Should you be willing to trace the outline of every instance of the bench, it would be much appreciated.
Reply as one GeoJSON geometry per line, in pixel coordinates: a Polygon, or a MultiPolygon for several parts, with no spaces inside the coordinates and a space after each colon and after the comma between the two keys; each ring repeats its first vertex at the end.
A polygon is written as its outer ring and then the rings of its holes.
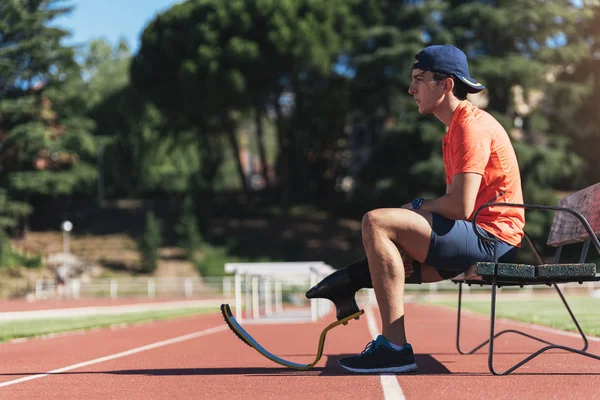
{"type": "MultiPolygon", "coordinates": [[[[587,352],[588,341],[585,335],[559,287],[563,283],[574,282],[578,283],[600,281],[595,264],[587,262],[590,243],[600,253],[600,243],[598,239],[600,232],[600,182],[561,199],[558,206],[548,206],[524,204],[496,203],[489,203],[482,206],[477,210],[472,221],[475,228],[478,214],[487,207],[518,207],[527,210],[542,210],[555,212],[547,243],[556,249],[553,264],[545,263],[528,235],[523,237],[537,260],[535,264],[499,263],[497,255],[494,262],[481,262],[471,266],[468,270],[451,280],[459,285],[456,346],[460,354],[472,354],[489,343],[488,366],[491,373],[495,375],[507,375],[539,355],[551,349],[560,349],[600,360],[600,356],[587,352]],[[555,288],[573,321],[583,340],[583,345],[581,349],[555,344],[516,330],[505,330],[495,334],[495,323],[497,288],[504,286],[518,286],[523,287],[529,285],[547,285],[555,288]],[[471,350],[465,352],[461,349],[460,340],[462,288],[464,284],[469,285],[491,285],[490,335],[488,339],[471,350]],[[547,345],[501,373],[494,368],[494,340],[499,336],[506,333],[516,333],[546,344],[547,345]],[[577,263],[560,263],[562,247],[583,242],[581,253],[577,263]]],[[[475,229],[475,233],[484,241],[497,241],[483,236],[475,229]]]]}

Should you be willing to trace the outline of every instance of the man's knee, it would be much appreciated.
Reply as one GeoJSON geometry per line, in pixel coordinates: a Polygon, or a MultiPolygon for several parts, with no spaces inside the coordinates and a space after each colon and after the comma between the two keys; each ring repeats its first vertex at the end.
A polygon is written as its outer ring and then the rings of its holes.
{"type": "Polygon", "coordinates": [[[424,222],[430,225],[430,216],[426,215],[427,213],[416,212],[412,210],[394,208],[396,209],[377,209],[367,212],[362,219],[362,232],[368,236],[378,232],[387,233],[395,236],[402,232],[419,231],[419,225],[424,222]]]}
{"type": "Polygon", "coordinates": [[[362,219],[362,228],[363,232],[386,231],[402,222],[402,218],[401,214],[407,210],[399,209],[376,209],[366,213],[362,219]]]}
{"type": "Polygon", "coordinates": [[[363,217],[362,220],[362,230],[363,232],[372,230],[374,227],[378,226],[378,221],[381,221],[381,214],[382,214],[381,210],[378,209],[367,212],[363,217]]]}

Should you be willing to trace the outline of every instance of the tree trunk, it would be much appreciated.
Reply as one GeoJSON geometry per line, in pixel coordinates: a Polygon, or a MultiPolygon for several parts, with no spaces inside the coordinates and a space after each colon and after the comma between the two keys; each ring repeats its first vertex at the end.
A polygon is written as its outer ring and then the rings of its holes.
{"type": "Polygon", "coordinates": [[[229,141],[233,151],[239,175],[241,181],[244,194],[249,195],[249,190],[247,180],[243,168],[242,162],[240,156],[240,148],[238,144],[235,132],[235,125],[233,121],[227,121],[225,127],[229,141]]]}
{"type": "Polygon", "coordinates": [[[259,106],[257,106],[255,111],[255,117],[256,133],[258,145],[259,155],[261,162],[261,170],[266,187],[270,187],[271,185],[268,174],[268,165],[266,156],[266,152],[264,140],[264,136],[262,120],[262,108],[259,106]]]}
{"type": "Polygon", "coordinates": [[[280,204],[283,214],[287,215],[290,203],[290,198],[289,167],[289,155],[288,151],[289,147],[287,143],[286,132],[284,132],[283,121],[283,114],[279,100],[281,93],[275,98],[274,104],[276,115],[276,127],[277,131],[279,148],[278,153],[278,158],[279,170],[277,176],[277,185],[281,190],[281,197],[280,204]]]}

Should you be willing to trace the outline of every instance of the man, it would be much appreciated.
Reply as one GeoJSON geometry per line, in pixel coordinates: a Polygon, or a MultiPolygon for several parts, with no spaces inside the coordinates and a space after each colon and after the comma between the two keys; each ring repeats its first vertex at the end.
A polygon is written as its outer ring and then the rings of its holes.
{"type": "MultiPolygon", "coordinates": [[[[374,287],[382,322],[382,334],[369,344],[360,355],[340,359],[340,366],[357,373],[409,372],[417,369],[412,348],[406,337],[404,319],[404,287],[406,278],[415,274],[421,282],[434,282],[455,277],[477,261],[494,261],[494,244],[480,239],[473,230],[471,221],[476,210],[484,204],[492,202],[523,203],[521,183],[516,156],[506,131],[492,116],[466,100],[467,94],[480,92],[484,87],[469,75],[467,57],[460,49],[449,45],[435,45],[424,49],[416,55],[409,92],[413,97],[421,114],[433,114],[448,128],[442,144],[447,189],[444,195],[436,199],[426,200],[418,198],[398,209],[379,209],[368,212],[362,220],[362,238],[367,258],[325,279],[306,294],[310,298],[318,297],[335,298],[331,295],[343,281],[344,297],[363,287],[374,287]],[[413,259],[421,264],[413,268],[411,264],[413,259]],[[348,278],[340,279],[343,273],[348,278]]],[[[524,212],[521,208],[493,207],[483,209],[477,217],[477,228],[483,236],[499,238],[498,253],[502,262],[513,261],[523,236],[524,212]]]]}

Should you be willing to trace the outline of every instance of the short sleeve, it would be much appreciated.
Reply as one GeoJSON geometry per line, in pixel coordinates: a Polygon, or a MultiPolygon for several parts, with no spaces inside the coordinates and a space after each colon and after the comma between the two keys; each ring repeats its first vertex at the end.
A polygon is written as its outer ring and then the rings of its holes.
{"type": "Polygon", "coordinates": [[[459,173],[476,173],[484,176],[485,167],[488,163],[490,157],[492,144],[492,136],[488,129],[478,129],[478,124],[470,124],[465,126],[457,126],[452,135],[449,152],[452,158],[453,169],[451,175],[453,176],[459,173]]]}

